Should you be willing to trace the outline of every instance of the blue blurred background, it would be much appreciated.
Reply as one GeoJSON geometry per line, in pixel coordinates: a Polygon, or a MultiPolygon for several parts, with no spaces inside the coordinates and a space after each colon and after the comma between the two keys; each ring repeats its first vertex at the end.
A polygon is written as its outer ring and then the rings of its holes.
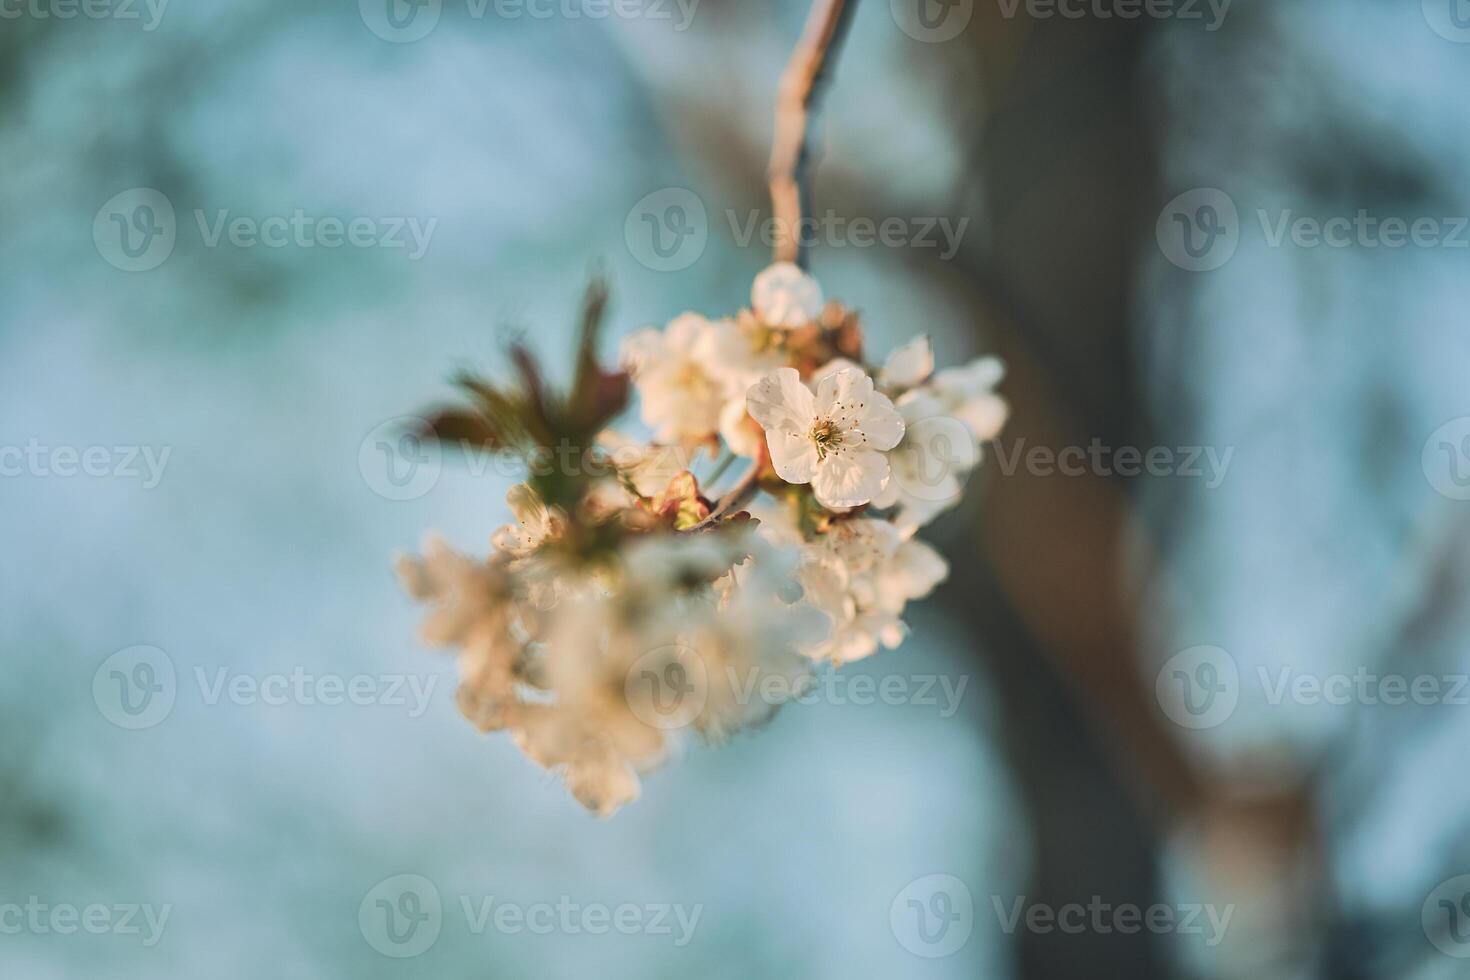
{"type": "Polygon", "coordinates": [[[1464,777],[1470,711],[1449,690],[1469,669],[1470,336],[1465,329],[1470,203],[1470,4],[1357,0],[1239,0],[1227,5],[870,0],[859,4],[817,129],[815,271],[828,293],[862,309],[873,353],[928,332],[943,366],[998,350],[1015,416],[959,511],[930,530],[955,569],[938,597],[912,608],[910,641],[844,673],[966,681],[961,702],[789,705],[768,728],[655,772],[639,801],[608,822],[592,819],[502,736],[479,736],[453,707],[454,662],[422,647],[390,562],[436,528],[465,551],[484,552],[514,475],[439,458],[393,459],[395,422],[445,397],[454,367],[495,370],[508,333],[521,329],[553,368],[565,363],[576,309],[591,274],[612,281],[611,339],[690,309],[714,315],[740,308],[770,246],[743,230],[769,216],[764,177],[776,80],[805,19],[804,6],[752,0],[362,3],[0,1],[0,484],[5,678],[0,684],[0,973],[8,977],[687,977],[1459,977],[1470,947],[1470,785],[1464,777]],[[692,936],[476,928],[461,908],[496,902],[701,907],[692,936]],[[387,878],[423,877],[442,902],[437,940],[411,958],[387,956],[358,915],[387,878]],[[1006,926],[1014,903],[1053,910],[1097,899],[1113,907],[1232,910],[1223,938],[1173,928],[1006,926]],[[1091,446],[1231,453],[1215,484],[1173,469],[1062,474],[1026,451],[1091,446]],[[1434,677],[1441,694],[1409,705],[1268,696],[1283,668],[1289,675],[1434,677]],[[1274,228],[1359,214],[1434,221],[1435,240],[1385,246],[1381,231],[1332,246],[1274,228]],[[29,907],[168,906],[162,934],[61,929],[29,907]],[[297,676],[373,685],[364,705],[263,697],[251,686],[297,676]],[[172,686],[151,717],[131,715],[115,675],[172,686]],[[1229,701],[1203,719],[1172,698],[1177,672],[1229,701]],[[897,221],[891,244],[864,239],[852,220],[897,221]],[[910,910],[953,930],[937,947],[910,910]]]}

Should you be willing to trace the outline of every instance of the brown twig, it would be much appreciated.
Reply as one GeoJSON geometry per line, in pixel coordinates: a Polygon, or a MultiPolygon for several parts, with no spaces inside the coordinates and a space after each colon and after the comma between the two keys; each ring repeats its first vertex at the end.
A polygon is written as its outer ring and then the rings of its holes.
{"type": "Polygon", "coordinates": [[[776,236],[773,259],[806,265],[805,250],[800,239],[800,224],[810,205],[809,153],[808,138],[814,108],[846,31],[856,0],[814,0],[801,38],[779,82],[772,150],[768,171],[776,236]]]}
{"type": "Polygon", "coordinates": [[[728,490],[717,502],[709,515],[691,529],[696,531],[717,523],[732,511],[744,506],[754,495],[757,489],[757,480],[762,464],[757,458],[750,466],[737,483],[728,490]]]}
{"type": "MultiPolygon", "coordinates": [[[[804,249],[800,240],[800,222],[810,203],[810,188],[808,135],[816,103],[844,36],[857,0],[814,0],[800,39],[779,82],[775,114],[775,127],[768,175],[776,233],[773,259],[805,265],[804,249]]],[[[694,530],[715,524],[727,514],[747,503],[755,494],[762,461],[757,458],[732,488],[720,497],[711,513],[694,530]]]]}

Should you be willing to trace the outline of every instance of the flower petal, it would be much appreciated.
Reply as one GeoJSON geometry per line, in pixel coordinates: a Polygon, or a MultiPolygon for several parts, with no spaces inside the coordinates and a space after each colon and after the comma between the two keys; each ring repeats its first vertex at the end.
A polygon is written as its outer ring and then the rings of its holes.
{"type": "Polygon", "coordinates": [[[860,369],[854,366],[819,374],[814,402],[814,415],[824,418],[846,419],[850,416],[854,417],[858,404],[866,405],[867,398],[873,391],[873,381],[860,369]]]}
{"type": "Polygon", "coordinates": [[[778,262],[768,267],[756,276],[752,289],[752,308],[759,318],[769,326],[787,328],[799,327],[816,319],[823,309],[822,289],[815,279],[790,262],[778,262]]]}
{"type": "Polygon", "coordinates": [[[719,431],[731,451],[740,457],[753,458],[758,456],[761,444],[762,428],[748,416],[744,399],[734,398],[727,403],[721,413],[719,431]]]}
{"type": "Polygon", "coordinates": [[[889,565],[882,588],[885,593],[884,599],[896,599],[901,596],[896,606],[902,609],[902,601],[923,598],[948,577],[949,567],[945,559],[930,545],[920,539],[909,539],[900,546],[889,565]]]}
{"type": "Polygon", "coordinates": [[[911,388],[923,382],[934,370],[934,356],[929,338],[925,334],[892,351],[879,374],[879,383],[890,388],[911,388]]]}
{"type": "Polygon", "coordinates": [[[976,440],[982,442],[995,438],[1004,426],[1009,413],[1009,407],[1005,399],[998,395],[990,394],[969,399],[960,406],[955,414],[970,430],[976,440]]]}
{"type": "Polygon", "coordinates": [[[815,443],[803,433],[785,429],[769,429],[765,433],[773,467],[780,478],[791,484],[804,484],[812,482],[818,471],[818,456],[815,443]]]}
{"type": "Polygon", "coordinates": [[[882,491],[889,477],[889,464],[881,453],[869,450],[857,450],[831,454],[817,468],[817,472],[811,481],[817,501],[827,508],[850,508],[869,503],[882,491]]]}
{"type": "Polygon", "coordinates": [[[887,396],[873,391],[862,404],[858,424],[866,436],[866,443],[875,450],[885,451],[893,449],[901,440],[905,431],[904,419],[887,396]]]}
{"type": "Polygon", "coordinates": [[[812,394],[801,381],[798,373],[794,368],[782,367],[767,375],[750,387],[747,393],[747,410],[768,431],[778,429],[804,432],[809,428],[815,415],[812,394]]]}

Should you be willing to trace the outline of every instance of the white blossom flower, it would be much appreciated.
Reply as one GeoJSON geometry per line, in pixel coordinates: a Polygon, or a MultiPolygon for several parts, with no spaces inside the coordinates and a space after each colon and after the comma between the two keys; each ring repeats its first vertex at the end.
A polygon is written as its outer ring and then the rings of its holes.
{"type": "Polygon", "coordinates": [[[559,535],[565,525],[565,519],[559,510],[548,508],[527,484],[518,484],[508,491],[506,499],[516,522],[502,526],[492,536],[492,545],[498,550],[514,558],[523,558],[531,554],[546,541],[559,535]]]}
{"type": "Polygon", "coordinates": [[[901,615],[908,601],[928,595],[948,574],[948,564],[932,547],[917,539],[903,540],[895,527],[888,522],[867,517],[838,522],[826,535],[804,547],[798,574],[807,602],[828,616],[831,626],[828,637],[805,651],[815,659],[829,659],[838,664],[867,657],[881,645],[892,650],[901,643],[907,631],[901,615]]]}
{"type": "MultiPolygon", "coordinates": [[[[585,470],[563,472],[552,508],[532,488],[551,485],[533,479],[506,494],[514,520],[493,532],[488,560],[462,555],[434,539],[422,559],[400,558],[397,569],[407,591],[430,606],[423,630],[427,642],[459,650],[459,708],[481,730],[506,729],[526,756],[557,774],[580,804],[605,817],[639,796],[642,776],[672,757],[689,734],[717,741],[768,718],[780,703],[807,690],[817,663],[855,660],[903,642],[905,605],[928,594],[949,572],[942,556],[912,533],[959,498],[961,478],[975,462],[978,441],[997,433],[1007,406],[994,390],[1004,372],[993,357],[935,375],[932,345],[922,336],[892,351],[874,380],[859,362],[863,337],[855,315],[818,330],[824,300],[817,282],[791,263],[776,263],[756,277],[751,309],[717,322],[689,313],[627,339],[622,353],[654,438],[644,443],[604,430],[585,470]],[[753,461],[725,498],[709,499],[691,465],[703,449],[716,456],[720,443],[753,461]],[[848,512],[871,503],[893,512],[881,518],[848,512]],[[769,484],[769,468],[789,484],[812,486],[811,492],[769,484]]],[[[583,385],[571,398],[572,418],[527,408],[524,424],[539,444],[579,419],[611,420],[627,392],[621,378],[583,369],[583,385]]],[[[513,403],[496,390],[477,395],[492,416],[513,403]]],[[[719,482],[727,459],[707,482],[719,482]]]]}
{"type": "Polygon", "coordinates": [[[752,309],[763,323],[773,327],[792,328],[803,326],[819,317],[824,306],[822,290],[816,280],[791,262],[776,262],[758,274],[753,283],[751,301],[752,309]]]}
{"type": "Polygon", "coordinates": [[[925,386],[937,400],[943,413],[956,418],[967,426],[977,442],[984,442],[998,435],[1008,416],[1009,408],[1004,398],[995,393],[994,389],[1004,378],[1005,371],[1003,363],[995,356],[986,356],[975,360],[964,366],[942,370],[925,386]]]}
{"type": "Polygon", "coordinates": [[[860,371],[848,368],[821,378],[814,396],[793,368],[780,368],[750,388],[747,397],[748,411],[765,430],[773,466],[781,479],[794,484],[811,484],[818,503],[827,508],[850,508],[868,503],[883,490],[889,477],[889,464],[882,452],[893,448],[901,439],[905,424],[889,399],[875,390],[872,380],[860,371]]]}
{"type": "Polygon", "coordinates": [[[905,436],[888,455],[891,471],[890,482],[872,503],[879,508],[898,508],[892,520],[902,536],[907,537],[959,502],[963,493],[963,481],[979,460],[979,450],[971,431],[962,423],[944,414],[943,405],[927,389],[914,389],[900,396],[896,404],[905,421],[905,436]]]}
{"type": "Polygon", "coordinates": [[[515,690],[517,667],[524,649],[518,637],[523,620],[514,602],[512,577],[503,559],[482,562],[452,550],[443,540],[436,537],[427,541],[423,560],[400,556],[395,567],[406,593],[434,607],[422,627],[423,640],[433,646],[458,647],[461,681],[458,698],[461,711],[482,730],[505,728],[513,722],[517,701],[515,690]]]}
{"type": "Polygon", "coordinates": [[[934,357],[931,343],[927,336],[920,336],[891,352],[878,376],[879,385],[890,390],[906,390],[916,387],[926,380],[934,370],[934,357]]]}
{"type": "Polygon", "coordinates": [[[628,338],[623,345],[623,360],[630,370],[639,393],[641,417],[654,431],[658,442],[686,444],[707,438],[717,433],[720,413],[726,401],[726,384],[717,365],[715,327],[704,318],[692,312],[678,316],[662,331],[648,327],[628,338]]]}
{"type": "Polygon", "coordinates": [[[786,363],[786,353],[778,343],[780,332],[771,330],[768,326],[747,317],[741,320],[725,319],[714,324],[714,367],[725,382],[729,394],[742,396],[749,386],[770,372],[786,363]]]}

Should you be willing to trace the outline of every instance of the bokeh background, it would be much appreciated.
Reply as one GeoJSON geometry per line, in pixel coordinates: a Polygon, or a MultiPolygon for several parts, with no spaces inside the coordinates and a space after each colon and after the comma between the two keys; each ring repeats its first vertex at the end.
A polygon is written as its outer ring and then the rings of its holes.
{"type": "Polygon", "coordinates": [[[1013,417],[957,512],[930,529],[955,569],[938,596],[912,608],[910,641],[846,673],[966,683],[959,703],[854,704],[851,695],[788,707],[763,731],[690,756],[645,780],[644,798],[608,822],[591,818],[501,736],[479,736],[453,709],[453,661],[423,648],[390,562],[436,528],[465,550],[484,550],[513,477],[399,444],[393,423],[445,397],[454,367],[493,369],[512,330],[560,365],[585,283],[603,273],[615,290],[610,339],[691,308],[712,315],[739,308],[770,247],[743,229],[769,216],[764,177],[776,80],[804,21],[805,5],[751,0],[191,2],[0,1],[0,645],[0,973],[8,977],[1069,977],[1450,978],[1470,972],[1470,693],[1470,524],[1470,231],[1470,5],[1457,0],[1244,0],[1192,3],[860,0],[818,122],[813,270],[829,293],[863,309],[873,352],[929,332],[943,365],[993,351],[1006,358],[1013,417]],[[495,902],[700,907],[693,935],[475,930],[460,906],[495,902]],[[387,878],[425,878],[443,902],[436,941],[397,959],[358,915],[387,878]],[[38,927],[4,907],[97,905],[169,907],[161,936],[38,927]],[[285,675],[375,684],[367,705],[211,693],[285,675]],[[1066,931],[1045,920],[1070,904],[1173,911],[1175,926],[1126,929],[1109,916],[1066,931]],[[112,683],[144,662],[172,678],[171,704],[131,716],[112,683]],[[320,224],[277,247],[247,229],[297,215],[358,226],[358,242],[327,248],[320,224]],[[1046,454],[1098,445],[1106,462],[1064,474],[1046,454]],[[1309,228],[1363,212],[1376,228],[1323,242],[1309,228]],[[1128,447],[1170,461],[1131,475],[1119,451],[1128,447]],[[891,241],[872,243],[852,221],[897,221],[891,241]],[[1392,705],[1391,676],[1435,691],[1392,705]],[[1356,677],[1346,698],[1310,691],[1356,677]]]}

